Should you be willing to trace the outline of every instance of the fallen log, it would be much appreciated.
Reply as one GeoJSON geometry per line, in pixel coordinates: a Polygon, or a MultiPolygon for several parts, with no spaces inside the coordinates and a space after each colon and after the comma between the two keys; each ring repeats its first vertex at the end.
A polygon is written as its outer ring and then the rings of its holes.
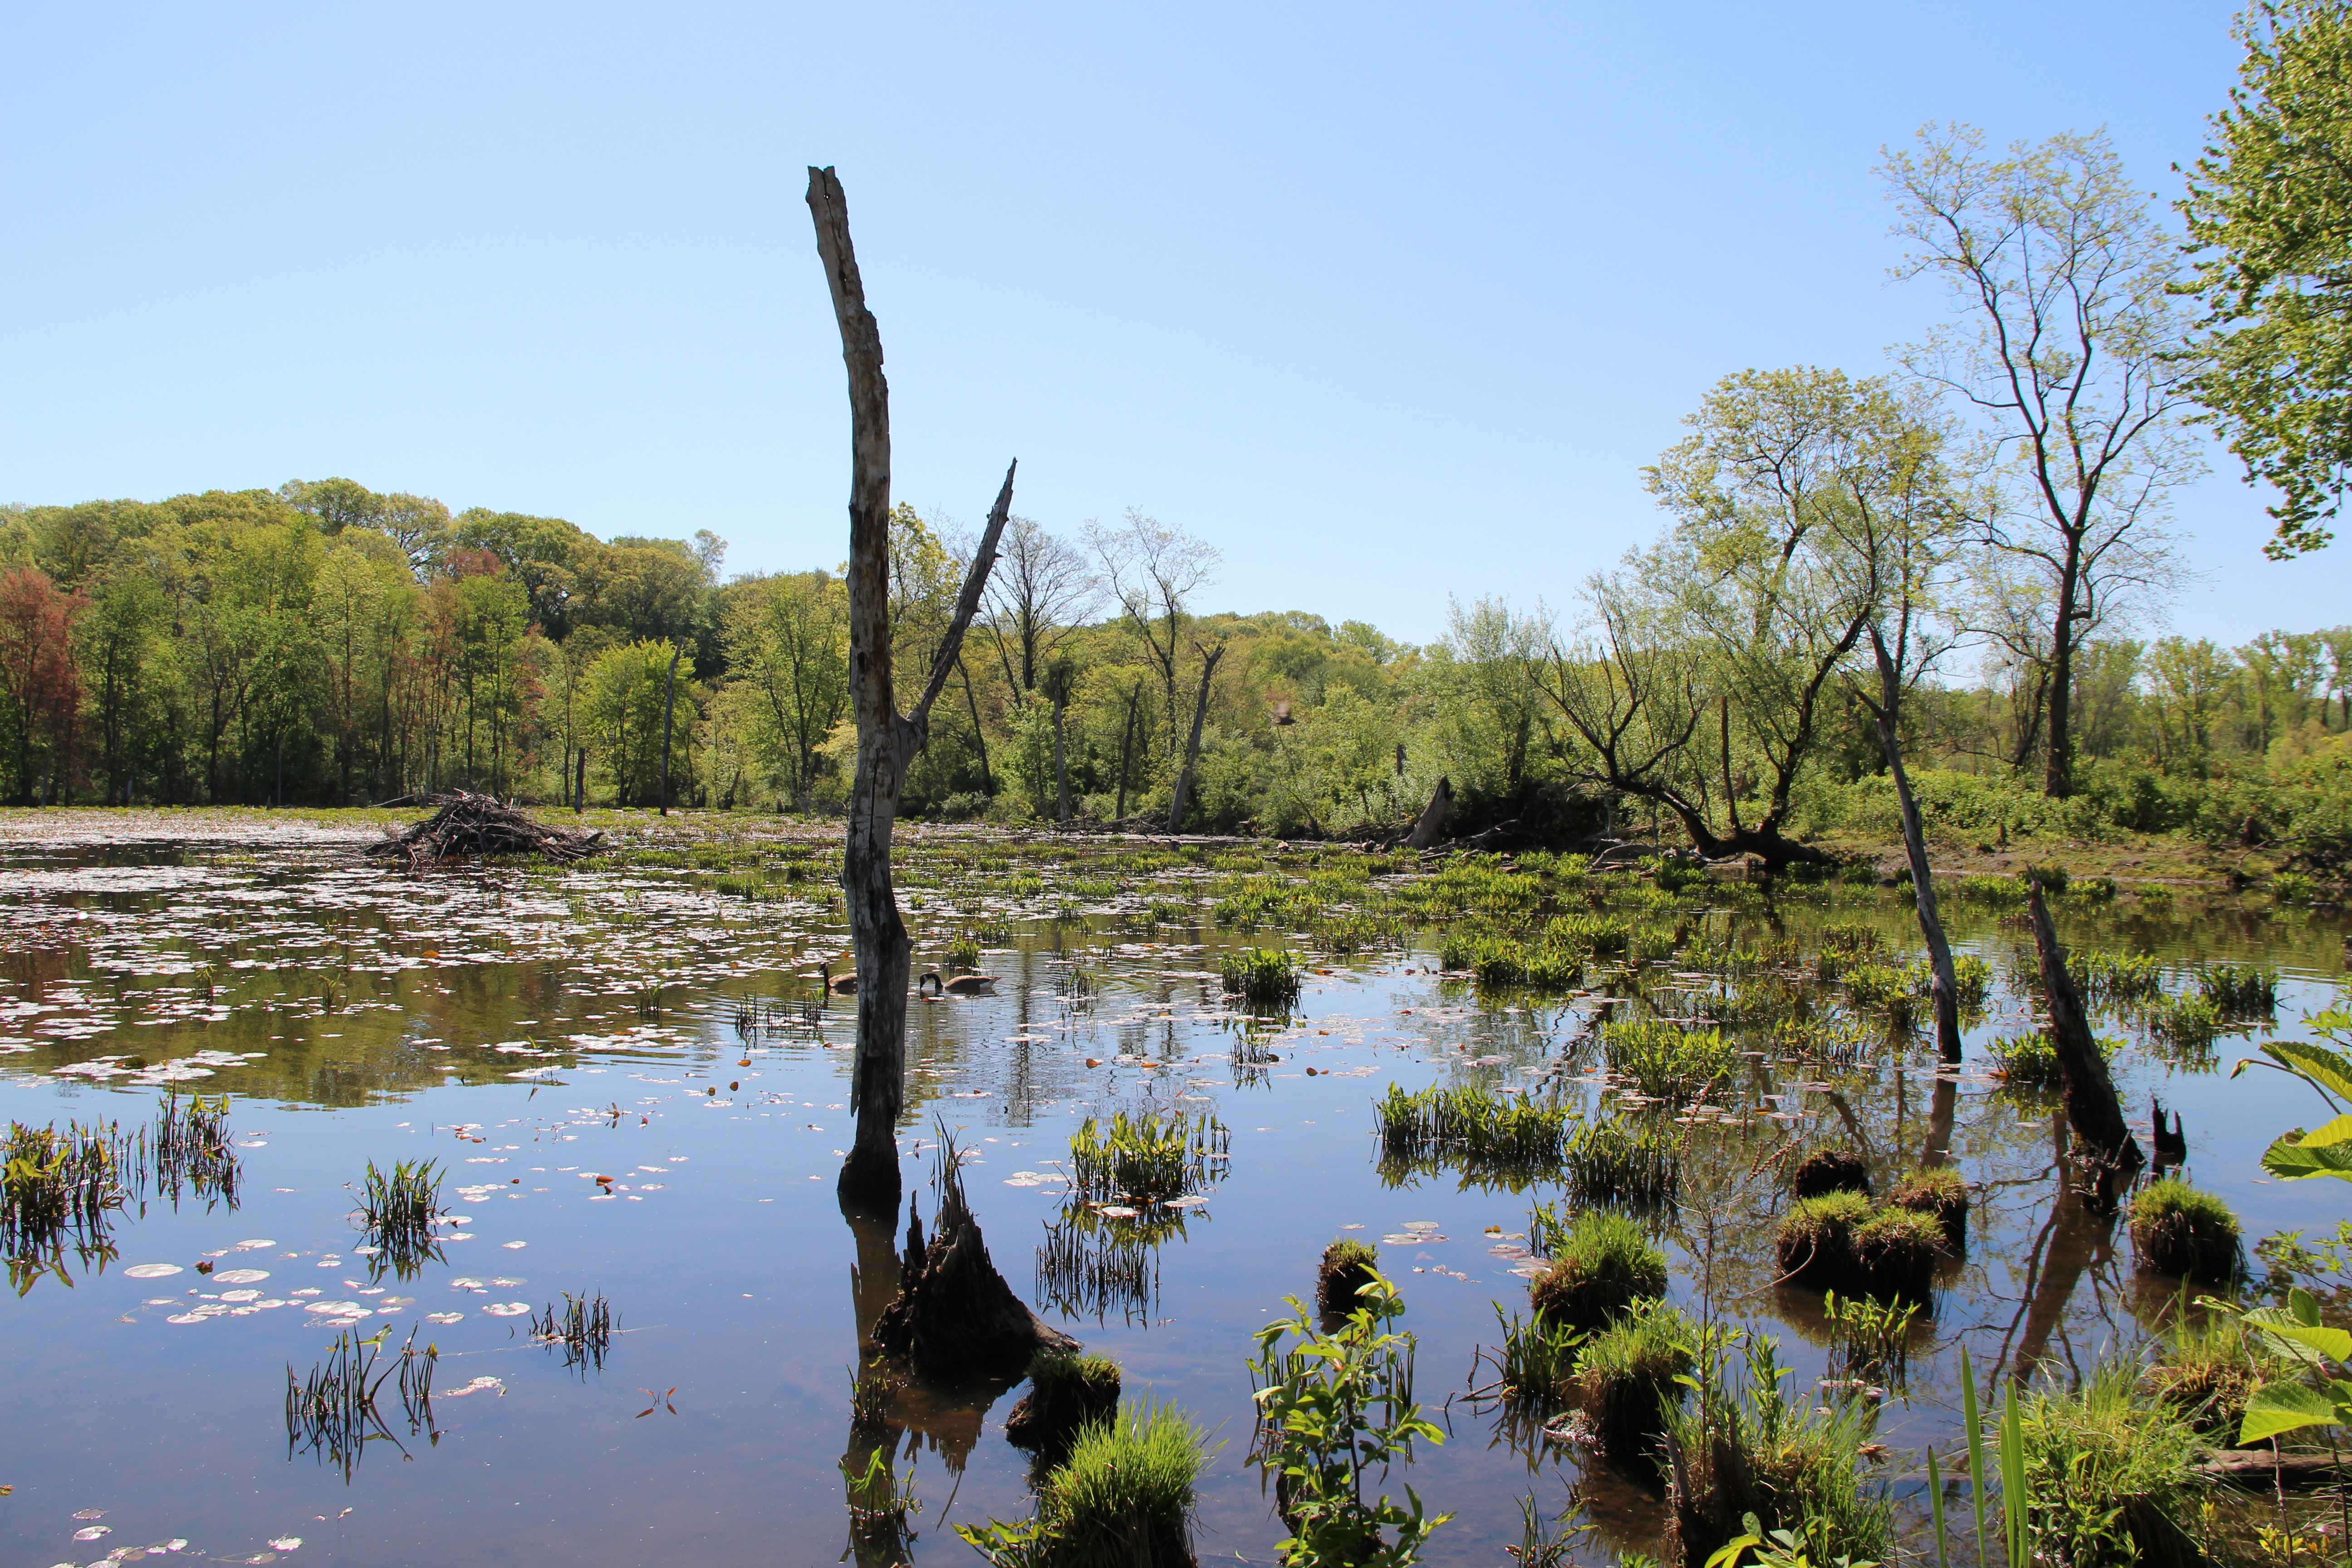
{"type": "Polygon", "coordinates": [[[2212,1481],[2262,1490],[2303,1489],[2325,1484],[2336,1479],[2341,1469],[2336,1458],[2326,1454],[2284,1454],[2274,1457],[2267,1448],[2218,1452],[2198,1468],[2200,1474],[2212,1481]]]}
{"type": "Polygon", "coordinates": [[[365,855],[398,858],[405,869],[414,870],[448,858],[535,854],[561,862],[578,861],[594,853],[604,837],[601,831],[581,836],[549,828],[490,796],[462,791],[433,798],[439,807],[431,817],[398,831],[388,830],[385,838],[366,847],[365,855]]]}

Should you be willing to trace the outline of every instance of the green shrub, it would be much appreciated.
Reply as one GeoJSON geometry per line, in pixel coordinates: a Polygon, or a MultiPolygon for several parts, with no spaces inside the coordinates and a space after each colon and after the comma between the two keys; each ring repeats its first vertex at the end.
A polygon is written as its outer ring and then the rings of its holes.
{"type": "Polygon", "coordinates": [[[1609,1325],[1590,1339],[1575,1361],[1575,1384],[1597,1447],[1612,1459],[1662,1470],[1660,1446],[1671,1407],[1679,1405],[1685,1392],[1680,1379],[1692,1371],[1700,1337],[1699,1327],[1682,1312],[1656,1299],[1639,1299],[1628,1304],[1609,1325]]]}
{"type": "Polygon", "coordinates": [[[1194,1562],[1191,1535],[1198,1478],[1213,1449],[1203,1430],[1173,1405],[1136,1403],[1121,1408],[1114,1417],[1079,1427],[1067,1461],[1044,1478],[1033,1519],[1019,1523],[954,1527],[995,1568],[1185,1568],[1194,1562]]]}
{"type": "Polygon", "coordinates": [[[1599,1331],[1633,1300],[1663,1296],[1668,1276],[1664,1254],[1648,1243],[1638,1225],[1624,1215],[1603,1210],[1587,1210],[1564,1225],[1549,1205],[1540,1205],[1530,1214],[1530,1247],[1553,1259],[1548,1270],[1533,1283],[1530,1300],[1534,1312],[1547,1322],[1571,1326],[1590,1334],[1599,1331]]]}
{"type": "Polygon", "coordinates": [[[2210,1283],[2225,1283],[2235,1277],[2242,1265],[2240,1222],[2224,1201],[2177,1176],[2159,1179],[2143,1187],[2133,1202],[2129,1228],[2141,1267],[2210,1283]]]}
{"type": "Polygon", "coordinates": [[[1654,1019],[1606,1023],[1601,1031],[1602,1058],[1611,1074],[1630,1082],[1646,1098],[1675,1100],[1694,1098],[1728,1074],[1737,1057],[1736,1046],[1718,1030],[1690,1028],[1671,1020],[1654,1019]]]}
{"type": "Polygon", "coordinates": [[[2042,1391],[2021,1402],[2019,1411],[2029,1531],[2037,1560],[2084,1568],[2123,1568],[2141,1563],[2165,1568],[2186,1568],[2205,1559],[2198,1535],[2204,1484],[2194,1462],[2200,1445],[2191,1424],[2164,1401],[2138,1398],[2133,1368],[2112,1364],[2095,1370],[2077,1393],[2042,1391]]]}

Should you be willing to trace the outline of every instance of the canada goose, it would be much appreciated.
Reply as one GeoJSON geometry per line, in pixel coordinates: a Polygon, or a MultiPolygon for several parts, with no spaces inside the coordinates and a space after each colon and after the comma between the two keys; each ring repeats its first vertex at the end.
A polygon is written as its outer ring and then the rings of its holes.
{"type": "Polygon", "coordinates": [[[858,981],[855,973],[846,974],[836,980],[833,976],[831,963],[820,963],[820,973],[824,989],[831,994],[855,994],[858,988],[858,981]]]}
{"type": "Polygon", "coordinates": [[[937,972],[927,972],[918,981],[919,993],[926,981],[937,988],[940,994],[975,995],[992,994],[997,983],[996,976],[984,974],[969,974],[943,981],[937,972]]]}

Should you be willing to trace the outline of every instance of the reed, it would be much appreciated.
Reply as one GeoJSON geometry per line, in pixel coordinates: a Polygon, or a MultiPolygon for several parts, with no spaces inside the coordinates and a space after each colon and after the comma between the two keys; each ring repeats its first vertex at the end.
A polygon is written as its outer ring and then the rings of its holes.
{"type": "Polygon", "coordinates": [[[577,1298],[567,1292],[561,1311],[551,1304],[530,1318],[530,1332],[547,1347],[562,1346],[565,1369],[579,1369],[583,1376],[588,1369],[602,1370],[614,1320],[606,1299],[600,1293],[577,1298]]]}
{"type": "Polygon", "coordinates": [[[1620,1116],[1585,1124],[1570,1139],[1561,1154],[1562,1175],[1570,1193],[1584,1202],[1614,1204],[1640,1212],[1654,1213],[1674,1206],[1678,1190],[1680,1162],[1677,1142],[1661,1127],[1645,1121],[1630,1125],[1627,1118],[1620,1116]]]}
{"type": "Polygon", "coordinates": [[[1089,1116],[1071,1138],[1069,1169],[1072,1192],[1087,1203],[1122,1198],[1149,1205],[1181,1196],[1223,1177],[1229,1166],[1230,1132],[1213,1112],[1192,1117],[1147,1111],[1132,1115],[1121,1110],[1108,1124],[1089,1116]]]}
{"type": "Polygon", "coordinates": [[[1285,1008],[1296,1004],[1301,988],[1301,974],[1291,954],[1283,949],[1254,948],[1236,953],[1226,953],[1220,962],[1223,993],[1241,997],[1246,1005],[1258,1008],[1285,1008]]]}
{"type": "Polygon", "coordinates": [[[1500,1096],[1482,1085],[1428,1088],[1410,1093],[1392,1082],[1386,1096],[1375,1104],[1384,1167],[1393,1180],[1404,1173],[1457,1161],[1473,1179],[1529,1179],[1559,1164],[1573,1113],[1569,1107],[1539,1102],[1528,1096],[1500,1096]]]}
{"type": "Polygon", "coordinates": [[[1605,1024],[1601,1031],[1602,1058],[1611,1075],[1630,1083],[1643,1096],[1654,1100],[1681,1100],[1696,1097],[1729,1074],[1737,1055],[1736,1046],[1718,1030],[1689,1028],[1670,1021],[1655,1018],[1605,1024]]]}

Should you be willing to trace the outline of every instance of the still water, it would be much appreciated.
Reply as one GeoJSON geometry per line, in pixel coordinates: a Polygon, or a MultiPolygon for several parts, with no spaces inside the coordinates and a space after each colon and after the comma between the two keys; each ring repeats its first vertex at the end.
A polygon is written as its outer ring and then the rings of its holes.
{"type": "MultiPolygon", "coordinates": [[[[566,871],[459,869],[409,879],[362,858],[350,830],[75,816],[63,832],[20,816],[0,849],[0,1121],[145,1122],[168,1091],[230,1094],[236,1201],[133,1202],[110,1226],[112,1253],[19,1268],[0,1343],[8,1409],[0,1468],[0,1563],[96,1563],[179,1542],[172,1556],[361,1565],[838,1561],[848,1539],[841,1473],[860,1333],[896,1280],[891,1236],[845,1220],[835,1202],[855,1000],[822,996],[812,973],[846,942],[821,877],[747,900],[690,868],[597,861],[566,871]],[[368,1443],[351,1472],[289,1442],[283,1397],[348,1322],[439,1347],[431,1428],[368,1443]],[[456,1216],[438,1260],[404,1280],[354,1251],[353,1193],[367,1166],[432,1159],[456,1216]],[[528,1312],[598,1292],[617,1327],[602,1365],[573,1365],[530,1335],[528,1312]]],[[[905,1173],[928,1218],[929,1152],[943,1126],[967,1149],[966,1186],[999,1269],[1043,1314],[1123,1365],[1128,1389],[1181,1405],[1219,1437],[1199,1503],[1201,1558],[1266,1563],[1282,1531],[1250,1467],[1250,1336],[1290,1296],[1310,1297],[1320,1249],[1342,1234],[1377,1241],[1419,1339],[1419,1395],[1453,1436],[1396,1479],[1456,1519],[1435,1536],[1432,1563],[1497,1563],[1530,1490],[1551,1511],[1580,1479],[1594,1522],[1583,1556],[1658,1549],[1654,1495],[1472,1401],[1500,1303],[1523,1310],[1528,1205],[1559,1194],[1381,1178],[1370,1105],[1387,1086],[1474,1080],[1598,1109],[1589,1005],[1479,989],[1434,973],[1433,932],[1382,952],[1312,956],[1305,994],[1286,1019],[1247,1019],[1219,994],[1217,952],[1285,938],[1208,922],[1204,872],[1178,870],[1071,898],[1085,862],[1050,861],[1026,894],[996,875],[908,893],[911,920],[938,936],[980,921],[997,994],[911,1005],[905,1173]],[[1055,1299],[1036,1256],[1065,1207],[1059,1165],[1083,1117],[1147,1108],[1214,1112],[1232,1131],[1230,1169],[1157,1250],[1156,1271],[1089,1300],[1055,1299]],[[1188,903],[1183,919],[1145,919],[1146,900],[1188,903]]],[[[1675,1296],[1777,1335],[1801,1384],[1823,1373],[1819,1298],[1772,1280],[1770,1156],[1792,1142],[1861,1149],[1889,1177],[1942,1137],[1974,1189],[1971,1243],[1880,1423],[1887,1485],[1916,1491],[1918,1447],[1951,1437],[1958,1341],[1983,1364],[2084,1367],[2135,1352],[2179,1283],[2137,1271],[2127,1237],[2056,1199],[2065,1139],[2049,1101],[1995,1091],[1982,1047],[2029,1025],[2010,970],[2020,935],[1990,913],[1960,914],[1955,934],[1997,974],[1942,1126],[1930,1052],[1882,1042],[1849,1069],[1751,1059],[1685,1134],[1685,1207],[1666,1231],[1675,1296]]],[[[2266,1184],[2255,1160],[2274,1133],[2314,1114],[2275,1074],[2226,1077],[2244,1041],[2224,1038],[2204,1071],[2127,1044],[2117,1081],[2145,1139],[2151,1095],[2184,1112],[2191,1174],[2238,1209],[2249,1234],[2334,1227],[2338,1195],[2266,1184]]],[[[2125,904],[2064,917],[2069,942],[2159,955],[2177,991],[2199,963],[2253,959],[2282,968],[2278,1035],[2333,999],[2344,928],[2324,914],[2125,904]]],[[[1025,1515],[1027,1460],[1001,1432],[1018,1388],[902,1391],[891,1412],[919,1498],[919,1561],[978,1561],[949,1526],[1025,1515]]],[[[1774,912],[1791,932],[1832,914],[1913,940],[1891,897],[1774,912]]],[[[913,833],[908,865],[979,842],[972,835],[913,833]]]]}

